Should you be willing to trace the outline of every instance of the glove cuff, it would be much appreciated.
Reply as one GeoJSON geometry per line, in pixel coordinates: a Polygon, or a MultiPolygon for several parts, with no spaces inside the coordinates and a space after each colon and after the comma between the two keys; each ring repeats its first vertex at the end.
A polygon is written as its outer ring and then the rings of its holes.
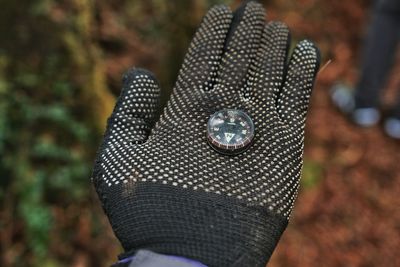
{"type": "Polygon", "coordinates": [[[118,208],[110,209],[114,211],[110,219],[116,234],[127,252],[121,255],[120,259],[134,254],[138,250],[143,249],[167,255],[177,255],[198,261],[210,266],[265,266],[273,252],[280,237],[287,225],[287,219],[277,214],[273,214],[263,207],[250,206],[238,199],[211,193],[190,190],[175,186],[152,183],[136,183],[133,188],[122,188],[120,193],[126,200],[118,202],[118,208]],[[117,222],[124,222],[122,225],[117,222]]]}

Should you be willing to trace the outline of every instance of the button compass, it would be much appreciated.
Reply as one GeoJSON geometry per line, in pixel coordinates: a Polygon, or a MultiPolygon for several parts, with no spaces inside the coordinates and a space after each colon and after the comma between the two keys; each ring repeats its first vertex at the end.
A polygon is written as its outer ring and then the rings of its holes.
{"type": "Polygon", "coordinates": [[[208,141],[213,148],[220,153],[234,155],[242,152],[248,148],[254,137],[254,125],[252,119],[244,112],[240,110],[229,109],[225,109],[216,112],[209,118],[207,126],[207,137],[208,141]]]}

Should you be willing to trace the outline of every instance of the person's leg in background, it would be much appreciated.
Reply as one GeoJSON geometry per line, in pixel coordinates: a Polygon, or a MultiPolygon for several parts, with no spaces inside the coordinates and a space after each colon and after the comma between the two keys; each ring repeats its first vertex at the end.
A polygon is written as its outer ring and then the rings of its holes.
{"type": "Polygon", "coordinates": [[[400,32],[400,0],[379,0],[376,4],[375,10],[364,50],[361,71],[361,75],[355,91],[356,108],[377,108],[379,104],[380,93],[386,82],[390,69],[393,64],[400,32]]]}
{"type": "Polygon", "coordinates": [[[375,4],[373,16],[364,49],[360,78],[355,89],[354,96],[346,92],[344,88],[336,87],[332,95],[334,103],[343,111],[350,114],[354,122],[359,125],[367,127],[375,125],[380,120],[379,103],[381,92],[384,87],[394,61],[397,47],[400,35],[400,0],[376,0],[375,4]]]}

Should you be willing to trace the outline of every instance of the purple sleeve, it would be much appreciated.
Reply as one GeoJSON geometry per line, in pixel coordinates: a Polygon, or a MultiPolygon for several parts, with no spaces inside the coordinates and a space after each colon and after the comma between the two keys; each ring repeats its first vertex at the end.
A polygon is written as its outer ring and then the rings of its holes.
{"type": "Polygon", "coordinates": [[[155,253],[151,251],[145,250],[139,250],[136,254],[130,257],[121,260],[112,266],[115,267],[173,267],[207,267],[207,266],[197,261],[178,256],[170,255],[166,255],[155,253]]]}

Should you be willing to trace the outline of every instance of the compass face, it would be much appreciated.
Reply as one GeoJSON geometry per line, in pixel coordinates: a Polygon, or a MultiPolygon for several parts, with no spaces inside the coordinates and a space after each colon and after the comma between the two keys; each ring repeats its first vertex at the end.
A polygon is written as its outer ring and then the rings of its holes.
{"type": "Polygon", "coordinates": [[[210,145],[219,152],[226,154],[236,154],[244,151],[251,143],[254,136],[254,125],[250,117],[244,111],[229,109],[222,110],[215,113],[210,117],[207,126],[207,135],[210,145]]]}

